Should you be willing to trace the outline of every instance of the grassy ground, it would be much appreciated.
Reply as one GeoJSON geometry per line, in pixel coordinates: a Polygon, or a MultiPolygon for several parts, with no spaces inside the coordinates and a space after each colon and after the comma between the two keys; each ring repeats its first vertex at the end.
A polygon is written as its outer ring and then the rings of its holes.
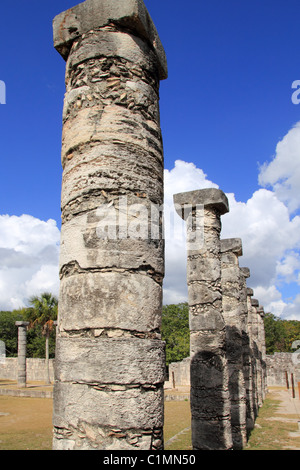
{"type": "Polygon", "coordinates": [[[183,401],[169,401],[165,402],[165,425],[164,430],[165,450],[192,450],[191,441],[191,425],[190,402],[187,400],[183,401]]]}
{"type": "MultiPolygon", "coordinates": [[[[44,398],[24,398],[0,396],[0,450],[50,450],[52,443],[52,400],[44,398]]],[[[298,429],[297,420],[297,415],[285,414],[278,413],[279,401],[269,394],[259,412],[255,427],[251,434],[246,450],[276,450],[295,449],[300,450],[300,438],[295,434],[298,429]]],[[[165,450],[191,450],[190,409],[190,404],[188,400],[178,401],[165,401],[165,450]]]]}

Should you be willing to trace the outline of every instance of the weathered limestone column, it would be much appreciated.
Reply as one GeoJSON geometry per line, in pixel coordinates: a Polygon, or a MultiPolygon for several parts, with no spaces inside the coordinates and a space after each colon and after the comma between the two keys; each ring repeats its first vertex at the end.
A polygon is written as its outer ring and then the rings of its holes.
{"type": "Polygon", "coordinates": [[[27,329],[29,322],[22,321],[18,321],[14,324],[18,327],[18,386],[22,388],[26,388],[26,361],[27,339],[27,329]]]}
{"type": "Polygon", "coordinates": [[[263,306],[259,306],[257,309],[258,318],[259,330],[259,336],[260,352],[261,358],[262,380],[262,391],[261,389],[262,397],[262,401],[264,401],[266,396],[267,390],[267,379],[266,356],[266,344],[265,339],[264,316],[265,314],[263,306]]]}
{"type": "Polygon", "coordinates": [[[241,298],[244,311],[242,318],[243,344],[243,363],[244,377],[246,392],[246,418],[247,438],[254,427],[255,416],[254,418],[254,413],[252,379],[252,370],[253,366],[252,362],[252,351],[250,341],[250,335],[249,330],[251,326],[248,308],[248,296],[253,295],[252,289],[247,288],[247,284],[246,280],[250,277],[250,272],[249,268],[244,267],[240,268],[241,274],[241,298]]]}
{"type": "Polygon", "coordinates": [[[252,313],[252,339],[254,358],[255,362],[256,376],[255,380],[256,386],[255,390],[256,394],[257,408],[259,408],[262,404],[262,372],[261,355],[260,340],[259,327],[259,323],[257,309],[259,307],[259,303],[257,299],[251,299],[252,313]]]}
{"type": "Polygon", "coordinates": [[[159,100],[159,81],[168,77],[165,54],[154,25],[142,0],[87,0],[54,18],[54,45],[66,61],[66,91],[63,114],[62,157],[63,172],[62,191],[62,224],[60,270],[60,287],[54,395],[54,449],[95,449],[154,450],[163,448],[163,424],[164,344],[161,340],[162,283],[164,274],[164,241],[161,233],[162,223],[159,209],[152,211],[156,218],[149,231],[151,210],[163,204],[163,149],[160,125],[159,100]]]}
{"type": "Polygon", "coordinates": [[[221,215],[229,211],[227,196],[220,190],[216,189],[205,189],[201,190],[178,194],[173,197],[177,213],[187,222],[187,274],[190,332],[191,388],[192,438],[193,450],[224,450],[232,448],[232,441],[230,417],[230,401],[228,385],[228,371],[226,355],[226,338],[225,325],[222,313],[221,264],[220,242],[221,215]]]}
{"type": "Polygon", "coordinates": [[[244,306],[242,301],[241,282],[241,274],[239,266],[239,257],[242,256],[242,239],[234,238],[221,240],[222,266],[222,300],[223,314],[226,327],[226,347],[229,375],[229,388],[231,404],[231,421],[233,444],[233,449],[238,450],[243,449],[247,442],[246,421],[246,392],[243,365],[243,340],[242,317],[244,313],[244,306]]]}
{"type": "Polygon", "coordinates": [[[247,290],[248,314],[249,340],[250,347],[251,369],[250,375],[251,381],[251,386],[250,384],[251,392],[252,402],[251,404],[252,408],[253,426],[254,428],[255,421],[258,414],[257,384],[257,347],[255,339],[256,317],[256,311],[252,304],[253,289],[249,288],[247,290]]]}

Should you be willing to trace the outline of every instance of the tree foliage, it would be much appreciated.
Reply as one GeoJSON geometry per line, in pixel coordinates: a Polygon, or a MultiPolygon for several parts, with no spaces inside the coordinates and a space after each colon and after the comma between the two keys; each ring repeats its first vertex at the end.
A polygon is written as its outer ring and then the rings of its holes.
{"type": "MultiPolygon", "coordinates": [[[[162,338],[166,343],[166,362],[168,366],[172,362],[180,361],[189,355],[189,315],[187,302],[176,305],[168,305],[163,307],[162,324],[162,338]]],[[[293,342],[300,339],[300,321],[292,320],[284,320],[271,313],[265,313],[264,322],[266,341],[266,346],[267,354],[272,354],[275,352],[294,352],[292,346],[293,342]]]]}
{"type": "Polygon", "coordinates": [[[29,302],[32,307],[15,310],[11,312],[4,311],[0,312],[0,340],[5,343],[6,353],[6,357],[17,357],[18,353],[18,329],[14,322],[19,321],[30,321],[30,327],[27,333],[27,357],[40,358],[44,358],[46,354],[46,346],[45,337],[48,336],[49,352],[49,357],[54,359],[55,353],[55,329],[52,324],[57,317],[57,299],[50,294],[44,292],[40,297],[36,296],[31,298],[29,302]]]}
{"type": "Polygon", "coordinates": [[[30,329],[37,325],[42,326],[42,335],[47,337],[52,330],[54,321],[57,319],[58,299],[50,293],[45,292],[38,296],[34,296],[29,299],[30,308],[25,309],[25,315],[30,323],[30,329]]]}
{"type": "Polygon", "coordinates": [[[275,352],[295,352],[292,348],[293,341],[300,340],[300,322],[295,320],[284,320],[278,317],[271,313],[266,313],[264,318],[264,322],[266,343],[266,350],[267,354],[272,354],[275,352]]]}
{"type": "Polygon", "coordinates": [[[24,316],[21,310],[17,310],[12,312],[8,311],[0,311],[0,340],[5,343],[6,353],[6,357],[16,357],[18,353],[18,329],[14,322],[24,320],[24,316]]]}
{"type": "Polygon", "coordinates": [[[162,338],[166,343],[166,365],[168,366],[172,362],[180,361],[189,355],[190,338],[189,329],[189,312],[187,303],[181,303],[176,305],[172,304],[163,307],[162,318],[162,338]]]}
{"type": "Polygon", "coordinates": [[[58,304],[57,298],[50,293],[46,292],[38,296],[34,296],[29,299],[30,308],[26,309],[26,315],[30,322],[29,329],[33,328],[34,326],[38,325],[42,328],[41,331],[42,334],[45,338],[46,378],[46,383],[50,385],[50,375],[49,360],[50,356],[49,347],[50,335],[54,328],[54,322],[57,318],[58,304]]]}

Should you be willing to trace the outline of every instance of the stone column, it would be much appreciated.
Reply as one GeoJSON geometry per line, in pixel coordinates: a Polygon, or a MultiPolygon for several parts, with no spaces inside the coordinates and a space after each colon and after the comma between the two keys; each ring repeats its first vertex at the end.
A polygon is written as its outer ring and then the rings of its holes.
{"type": "Polygon", "coordinates": [[[256,339],[255,331],[256,327],[256,311],[252,304],[253,289],[249,288],[247,290],[248,316],[249,338],[250,351],[251,367],[250,378],[251,382],[250,386],[251,392],[251,415],[254,422],[249,424],[254,428],[255,420],[258,414],[257,384],[257,348],[255,339],[256,339]]]}
{"type": "Polygon", "coordinates": [[[262,391],[261,389],[262,397],[262,401],[264,401],[266,396],[267,390],[267,380],[266,357],[266,348],[265,337],[264,318],[265,312],[264,314],[264,309],[261,305],[257,309],[258,318],[259,330],[259,334],[260,354],[261,358],[262,380],[262,391]]]}
{"type": "Polygon", "coordinates": [[[249,330],[251,325],[249,316],[248,305],[248,295],[253,295],[252,289],[247,288],[247,284],[246,280],[250,277],[250,272],[249,268],[242,267],[244,268],[240,268],[241,274],[241,289],[242,303],[244,307],[244,314],[242,317],[243,345],[243,364],[244,376],[246,392],[246,418],[247,438],[254,427],[254,413],[252,381],[252,351],[250,341],[250,334],[249,330]]]}
{"type": "Polygon", "coordinates": [[[233,449],[238,450],[243,449],[247,442],[246,421],[246,394],[244,373],[243,366],[243,341],[242,316],[244,313],[244,305],[242,301],[241,282],[241,274],[239,266],[239,257],[242,256],[242,241],[239,239],[221,239],[222,267],[222,300],[223,314],[226,327],[226,347],[229,375],[229,388],[231,404],[231,421],[233,444],[233,449]]]}
{"type": "Polygon", "coordinates": [[[27,329],[29,322],[22,321],[18,321],[15,323],[18,328],[18,386],[22,388],[26,388],[26,357],[27,335],[27,329]]]}
{"type": "Polygon", "coordinates": [[[163,448],[163,390],[165,367],[164,344],[161,339],[162,284],[164,273],[164,242],[162,234],[161,207],[163,203],[163,152],[159,108],[159,84],[167,75],[166,57],[155,27],[142,0],[87,0],[54,18],[54,45],[66,62],[66,90],[63,113],[62,158],[63,171],[62,190],[62,216],[60,274],[60,287],[54,394],[54,450],[96,449],[153,450],[163,448]],[[150,228],[150,213],[156,218],[150,228]]]}
{"type": "Polygon", "coordinates": [[[194,450],[224,450],[232,448],[232,442],[230,416],[230,402],[228,386],[228,371],[226,355],[226,338],[225,325],[222,313],[221,266],[220,240],[221,222],[221,215],[229,211],[227,198],[223,192],[217,189],[205,189],[174,195],[174,201],[177,213],[187,222],[187,274],[190,332],[191,387],[192,440],[194,450]]]}
{"type": "Polygon", "coordinates": [[[255,393],[257,405],[257,410],[262,404],[262,370],[261,357],[260,338],[259,331],[260,327],[257,310],[259,306],[259,300],[251,298],[252,314],[252,340],[253,348],[252,346],[254,357],[256,374],[255,381],[256,386],[255,389],[255,393]]]}
{"type": "Polygon", "coordinates": [[[264,320],[263,321],[264,314],[264,308],[260,305],[256,306],[257,322],[257,336],[258,352],[259,374],[260,372],[259,381],[259,388],[258,392],[259,400],[259,405],[261,406],[265,400],[266,390],[266,350],[265,337],[264,320]]]}

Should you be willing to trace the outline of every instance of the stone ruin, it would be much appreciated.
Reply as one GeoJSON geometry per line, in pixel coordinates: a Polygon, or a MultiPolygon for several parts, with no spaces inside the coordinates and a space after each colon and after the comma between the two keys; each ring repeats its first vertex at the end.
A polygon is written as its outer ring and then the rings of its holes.
{"type": "Polygon", "coordinates": [[[248,436],[254,426],[258,411],[264,400],[267,391],[266,370],[266,353],[263,317],[265,311],[253,297],[253,289],[247,288],[246,280],[250,275],[249,269],[239,267],[239,258],[242,254],[242,241],[238,239],[221,239],[221,216],[229,211],[227,196],[220,190],[212,188],[173,195],[176,212],[186,221],[187,241],[187,275],[190,333],[190,356],[189,360],[192,425],[192,442],[194,450],[242,450],[246,444],[248,436]]]}
{"type": "MultiPolygon", "coordinates": [[[[166,57],[155,27],[142,0],[87,0],[55,17],[53,22],[55,47],[66,62],[66,91],[63,110],[62,163],[63,171],[61,204],[62,216],[60,268],[60,288],[55,371],[53,423],[54,427],[53,450],[163,450],[165,359],[164,344],[161,340],[162,286],[164,274],[164,240],[161,208],[163,204],[163,152],[159,107],[159,83],[167,77],[166,57]]],[[[177,212],[187,220],[188,260],[187,271],[191,340],[191,389],[192,435],[194,449],[240,449],[245,444],[250,420],[252,427],[256,412],[255,407],[264,397],[265,375],[263,345],[262,312],[247,292],[245,271],[237,266],[242,247],[239,240],[220,240],[221,215],[229,211],[227,198],[221,190],[207,189],[174,196],[177,212]]]]}
{"type": "MultiPolygon", "coordinates": [[[[62,223],[60,269],[60,286],[56,364],[56,379],[54,387],[54,449],[163,449],[164,383],[164,344],[161,340],[162,283],[164,275],[164,239],[135,236],[136,212],[143,209],[150,214],[152,204],[163,205],[163,151],[159,107],[159,82],[167,77],[167,65],[164,51],[153,23],[141,0],[87,0],[54,18],[54,46],[66,61],[66,90],[63,113],[62,154],[63,177],[62,182],[62,223]]],[[[158,233],[162,231],[162,218],[157,216],[156,226],[158,233]]]]}
{"type": "Polygon", "coordinates": [[[29,326],[29,322],[22,321],[18,321],[14,324],[18,327],[18,367],[17,380],[19,388],[26,388],[26,363],[27,341],[27,327],[29,326]]]}

